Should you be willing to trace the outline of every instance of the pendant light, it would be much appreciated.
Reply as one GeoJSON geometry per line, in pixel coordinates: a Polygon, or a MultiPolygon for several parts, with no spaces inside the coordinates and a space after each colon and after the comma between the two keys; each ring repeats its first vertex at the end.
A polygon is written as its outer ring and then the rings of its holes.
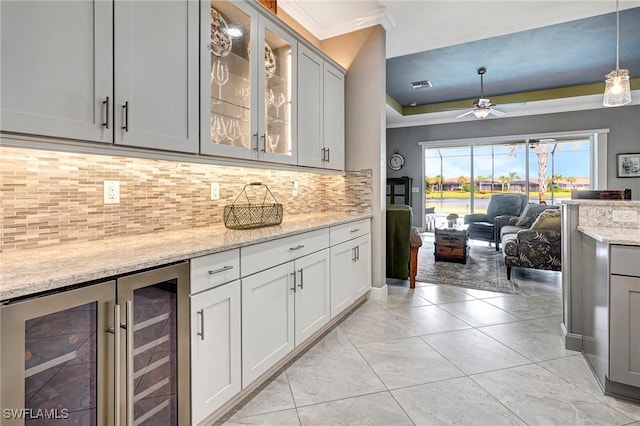
{"type": "Polygon", "coordinates": [[[618,0],[616,0],[616,69],[606,75],[603,105],[608,107],[612,107],[625,105],[631,102],[631,94],[629,78],[629,71],[626,69],[619,69],[619,46],[620,42],[619,37],[619,13],[618,0]]]}

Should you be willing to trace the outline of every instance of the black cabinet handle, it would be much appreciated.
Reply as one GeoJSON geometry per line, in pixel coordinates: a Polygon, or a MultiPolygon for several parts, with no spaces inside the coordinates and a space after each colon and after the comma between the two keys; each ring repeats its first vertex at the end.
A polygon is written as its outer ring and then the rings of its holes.
{"type": "Polygon", "coordinates": [[[108,95],[105,100],[101,103],[106,106],[105,107],[105,122],[102,123],[102,127],[103,126],[107,129],[109,129],[110,113],[110,99],[108,95]]]}
{"type": "Polygon", "coordinates": [[[121,128],[126,132],[130,131],[129,130],[129,125],[128,127],[129,121],[129,105],[127,100],[122,107],[123,108],[124,116],[124,126],[121,128]]]}

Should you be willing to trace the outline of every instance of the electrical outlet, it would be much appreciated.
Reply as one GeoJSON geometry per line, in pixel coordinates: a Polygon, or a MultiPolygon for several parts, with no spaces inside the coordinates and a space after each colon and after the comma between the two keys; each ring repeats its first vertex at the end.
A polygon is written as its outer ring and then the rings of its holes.
{"type": "Polygon", "coordinates": [[[120,182],[112,180],[104,180],[104,204],[120,204],[120,182]]]}
{"type": "Polygon", "coordinates": [[[612,222],[637,222],[638,218],[638,212],[635,210],[612,210],[612,222]]]}
{"type": "Polygon", "coordinates": [[[297,197],[298,193],[299,186],[299,182],[297,181],[293,181],[292,184],[292,195],[293,197],[297,197]]]}
{"type": "Polygon", "coordinates": [[[220,187],[219,183],[215,182],[212,182],[210,186],[210,198],[212,201],[219,200],[220,198],[220,187]]]}

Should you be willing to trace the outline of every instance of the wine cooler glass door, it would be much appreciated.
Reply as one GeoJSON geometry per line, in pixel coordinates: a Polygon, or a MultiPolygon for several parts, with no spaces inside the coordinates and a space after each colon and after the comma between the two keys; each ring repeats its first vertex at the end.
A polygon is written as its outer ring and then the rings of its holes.
{"type": "Polygon", "coordinates": [[[114,334],[114,311],[115,281],[10,304],[0,308],[1,324],[1,364],[2,376],[1,387],[2,402],[1,424],[6,425],[74,424],[89,425],[114,424],[115,412],[112,395],[114,360],[114,334]]]}
{"type": "Polygon", "coordinates": [[[131,425],[157,424],[162,425],[187,424],[189,419],[188,338],[188,267],[186,263],[125,277],[118,280],[117,293],[123,323],[121,332],[123,344],[123,350],[120,357],[122,368],[121,380],[122,424],[131,425]],[[186,330],[181,330],[186,323],[186,330]]]}

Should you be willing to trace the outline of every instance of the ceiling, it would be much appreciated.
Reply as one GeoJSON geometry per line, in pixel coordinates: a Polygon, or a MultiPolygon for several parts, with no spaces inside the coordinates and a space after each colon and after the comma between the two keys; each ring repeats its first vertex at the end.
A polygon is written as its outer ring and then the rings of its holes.
{"type": "MultiPolygon", "coordinates": [[[[384,0],[325,1],[321,0],[279,0],[279,6],[321,40],[377,24],[386,28],[387,68],[387,93],[392,99],[387,107],[387,126],[392,127],[469,120],[475,119],[472,115],[459,119],[455,117],[472,107],[472,101],[480,96],[479,66],[488,68],[484,80],[484,95],[491,98],[507,116],[513,116],[602,107],[602,95],[604,75],[615,68],[615,1],[587,0],[577,1],[565,0],[543,1],[513,0],[424,0],[420,1],[384,0]],[[434,87],[416,90],[409,87],[412,81],[429,80],[434,87]]],[[[632,79],[640,75],[640,0],[620,0],[620,66],[629,69],[632,79]]],[[[640,90],[633,90],[634,103],[640,103],[640,90]]]]}

